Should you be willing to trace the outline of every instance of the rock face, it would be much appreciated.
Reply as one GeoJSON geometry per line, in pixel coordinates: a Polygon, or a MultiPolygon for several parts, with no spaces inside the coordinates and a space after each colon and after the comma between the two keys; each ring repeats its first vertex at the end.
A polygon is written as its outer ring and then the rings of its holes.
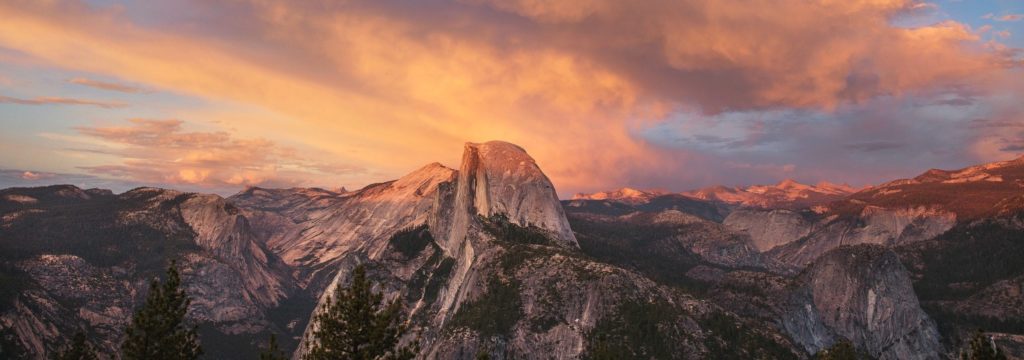
{"type": "MultiPolygon", "coordinates": [[[[118,195],[66,186],[4,190],[0,207],[4,220],[0,228],[0,245],[3,249],[3,265],[12,267],[9,279],[23,286],[15,297],[5,300],[14,306],[0,313],[0,324],[16,329],[23,346],[38,357],[61,346],[64,338],[84,328],[99,334],[96,345],[107,353],[116,353],[123,330],[138,303],[144,299],[149,279],[163,273],[169,259],[177,258],[189,294],[194,298],[188,317],[219,336],[255,336],[272,326],[266,315],[296,290],[289,271],[277,257],[257,241],[248,224],[235,207],[218,196],[190,194],[161,189],[141,188],[118,195]]],[[[215,346],[209,346],[208,354],[219,355],[215,346]]]]}
{"type": "Polygon", "coordinates": [[[731,231],[721,224],[706,220],[696,216],[674,210],[647,212],[638,211],[624,215],[613,216],[589,212],[579,208],[568,207],[569,219],[580,237],[580,245],[584,253],[606,262],[637,270],[654,279],[676,279],[698,265],[711,264],[728,267],[764,267],[761,256],[748,236],[731,231]]]}
{"type": "Polygon", "coordinates": [[[505,142],[494,141],[481,144],[467,143],[465,147],[454,205],[456,209],[449,241],[460,241],[461,231],[465,224],[463,215],[488,217],[498,214],[506,215],[510,222],[520,226],[535,226],[550,232],[553,239],[566,246],[576,247],[576,240],[566,218],[553,186],[534,161],[522,148],[505,142]]]}
{"type": "MultiPolygon", "coordinates": [[[[242,274],[240,288],[246,292],[244,297],[263,308],[270,308],[275,306],[296,288],[289,275],[289,270],[279,258],[265,248],[252,231],[248,221],[235,206],[217,195],[193,195],[187,197],[180,205],[181,216],[195,234],[194,242],[220,261],[207,268],[188,268],[199,272],[196,277],[205,278],[229,278],[225,276],[211,276],[203,271],[220,271],[242,274]]],[[[198,260],[193,257],[187,259],[191,262],[198,260]]]]}
{"type": "Polygon", "coordinates": [[[329,265],[340,260],[344,255],[355,252],[364,252],[376,258],[386,245],[388,237],[397,231],[426,223],[436,200],[439,185],[454,180],[455,171],[433,162],[397,180],[368,186],[360,190],[342,194],[322,190],[310,191],[303,189],[282,190],[249,189],[230,198],[252,222],[270,248],[276,251],[288,265],[300,269],[297,275],[304,285],[316,280],[330,279],[333,275],[319,273],[329,265]]]}
{"type": "MultiPolygon", "coordinates": [[[[346,281],[348,272],[355,263],[388,261],[387,247],[401,229],[423,225],[430,232],[435,248],[429,257],[412,262],[390,261],[388,274],[379,277],[394,281],[398,289],[416,273],[433,273],[445,262],[445,282],[428,303],[421,297],[410,307],[430,314],[431,321],[423,327],[440,329],[451,319],[465,301],[478,294],[485,285],[476,283],[490,276],[480,270],[486,252],[495,257],[494,235],[487,232],[487,225],[525,229],[551,241],[551,245],[566,249],[576,249],[578,245],[562,209],[553,186],[534,161],[523,149],[508,143],[494,141],[481,144],[466,143],[462,163],[458,173],[433,164],[399,180],[396,184],[416,183],[418,187],[415,192],[387,196],[408,203],[410,199],[418,199],[405,217],[380,216],[391,223],[362,236],[360,244],[376,244],[371,246],[344,248],[334,256],[341,269],[323,293],[330,293],[333,288],[346,281]]],[[[347,216],[348,221],[365,222],[361,216],[347,216]]],[[[339,204],[338,209],[352,206],[348,200],[339,204]]],[[[351,196],[361,196],[362,190],[351,196]]]]}
{"type": "MultiPolygon", "coordinates": [[[[939,209],[919,208],[909,208],[887,209],[876,207],[865,207],[856,219],[827,217],[813,225],[805,236],[787,239],[774,238],[775,242],[780,244],[770,250],[768,255],[782,263],[797,267],[803,267],[828,251],[843,245],[874,244],[893,246],[912,243],[933,238],[951,229],[956,223],[956,215],[939,209]]],[[[791,228],[790,233],[797,233],[796,228],[791,228]]]]}
{"type": "Polygon", "coordinates": [[[723,222],[726,226],[735,231],[747,233],[753,241],[753,243],[759,251],[763,252],[784,244],[798,240],[811,233],[814,228],[813,220],[809,220],[807,216],[798,212],[784,209],[769,210],[740,209],[731,213],[723,222]]]}
{"type": "Polygon", "coordinates": [[[883,247],[874,244],[839,248],[822,256],[797,279],[797,289],[791,297],[788,313],[782,317],[782,326],[795,340],[811,353],[815,353],[841,339],[847,339],[857,347],[880,359],[939,359],[944,351],[934,324],[920,307],[908,274],[895,254],[883,247]]]}

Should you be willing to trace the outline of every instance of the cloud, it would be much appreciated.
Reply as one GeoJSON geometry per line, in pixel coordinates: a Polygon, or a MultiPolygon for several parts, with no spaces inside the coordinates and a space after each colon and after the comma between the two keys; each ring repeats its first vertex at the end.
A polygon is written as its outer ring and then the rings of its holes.
{"type": "Polygon", "coordinates": [[[0,95],[0,103],[4,103],[26,105],[80,105],[95,106],[107,109],[121,108],[129,106],[128,104],[121,102],[111,102],[91,100],[57,97],[38,97],[30,99],[26,99],[4,96],[0,95]]]}
{"type": "Polygon", "coordinates": [[[1009,152],[1024,152],[1024,143],[1017,143],[1019,144],[1014,144],[1005,146],[999,149],[1002,151],[1009,152]]]}
{"type": "MultiPolygon", "coordinates": [[[[837,145],[871,138],[835,139],[855,121],[818,116],[813,123],[770,116],[775,110],[832,115],[845,109],[960,86],[978,87],[979,97],[1009,67],[1017,65],[1011,48],[984,41],[964,23],[950,22],[914,27],[892,25],[902,16],[928,10],[920,0],[818,1],[790,0],[651,0],[647,1],[587,0],[546,1],[528,0],[297,2],[263,1],[191,2],[179,14],[162,12],[160,25],[133,17],[133,11],[66,1],[17,1],[0,3],[0,47],[16,50],[44,65],[134,81],[218,104],[246,104],[280,116],[283,120],[240,119],[227,125],[274,140],[270,145],[216,132],[189,133],[171,121],[79,129],[82,135],[153,153],[137,160],[125,149],[125,163],[91,167],[94,172],[175,182],[202,181],[226,184],[249,181],[228,163],[187,156],[191,146],[205,147],[213,159],[233,159],[259,169],[282,160],[309,173],[317,166],[271,151],[272,157],[253,160],[212,144],[221,143],[252,150],[277,149],[280,143],[299,143],[327,154],[347,168],[392,178],[433,160],[456,165],[462,142],[504,139],[526,147],[563,192],[576,192],[633,183],[675,188],[721,180],[728,176],[770,176],[771,170],[723,166],[724,162],[789,164],[793,162],[752,153],[812,148],[827,153],[849,150],[837,145]],[[667,145],[645,136],[645,131],[679,113],[695,113],[717,122],[718,115],[764,113],[764,119],[744,121],[739,136],[688,131],[678,136],[713,144],[713,136],[734,140],[714,149],[667,145]],[[829,134],[828,139],[795,139],[794,134],[829,134]],[[178,157],[199,165],[208,160],[218,166],[179,166],[178,157]],[[145,162],[153,158],[171,170],[145,162]],[[692,170],[713,167],[718,174],[692,170]]],[[[911,126],[881,113],[899,129],[911,126]]],[[[885,130],[869,119],[856,124],[885,130]]],[[[797,162],[793,171],[804,171],[806,162],[797,162]]]]}
{"type": "Polygon", "coordinates": [[[107,82],[79,77],[68,79],[68,83],[76,84],[99,89],[127,93],[141,93],[148,92],[144,89],[136,86],[112,82],[107,82]]]}
{"type": "Polygon", "coordinates": [[[869,142],[864,142],[849,144],[843,146],[848,149],[864,152],[870,152],[886,150],[898,149],[903,147],[907,144],[897,142],[885,141],[871,141],[869,142]]]}
{"type": "Polygon", "coordinates": [[[998,21],[1008,22],[1017,21],[1024,19],[1024,14],[1007,14],[994,18],[998,21]]]}
{"type": "Polygon", "coordinates": [[[994,128],[1024,128],[1024,122],[1019,121],[1005,120],[976,119],[974,119],[969,122],[969,127],[973,129],[994,128]]]}
{"type": "Polygon", "coordinates": [[[24,171],[20,177],[24,180],[33,181],[47,178],[52,177],[52,174],[46,173],[41,173],[29,171],[24,171]]]}
{"type": "Polygon", "coordinates": [[[65,150],[79,152],[95,152],[119,157],[122,163],[80,167],[90,173],[106,177],[144,183],[176,185],[185,185],[216,190],[237,188],[254,185],[271,186],[292,186],[309,185],[310,180],[327,175],[359,173],[364,169],[338,163],[314,161],[304,158],[295,150],[264,139],[239,139],[224,131],[206,132],[186,131],[184,121],[173,119],[131,119],[126,126],[98,126],[80,127],[76,129],[80,134],[113,145],[100,149],[83,148],[65,150]]]}

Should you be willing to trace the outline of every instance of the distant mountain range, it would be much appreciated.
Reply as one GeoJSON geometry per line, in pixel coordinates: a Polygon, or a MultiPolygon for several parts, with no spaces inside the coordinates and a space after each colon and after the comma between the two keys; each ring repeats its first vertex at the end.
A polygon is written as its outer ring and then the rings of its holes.
{"type": "MultiPolygon", "coordinates": [[[[787,178],[775,185],[756,185],[745,187],[737,187],[715,186],[684,192],[677,194],[697,199],[735,206],[769,208],[797,208],[806,207],[838,200],[856,192],[856,189],[847,185],[838,185],[826,182],[822,182],[816,185],[806,185],[787,178]]],[[[584,193],[579,193],[573,196],[571,200],[610,200],[620,202],[637,204],[646,203],[657,197],[674,194],[657,190],[641,190],[630,188],[622,188],[617,190],[600,192],[588,194],[584,193]]]]}
{"type": "Polygon", "coordinates": [[[1012,356],[1024,356],[1024,209],[1024,158],[952,171],[930,170],[922,175],[863,189],[825,183],[806,185],[789,180],[768,186],[714,187],[681,193],[623,189],[558,199],[553,185],[523,148],[503,142],[467,143],[458,169],[431,163],[401,178],[355,190],[249,188],[228,198],[145,187],[122,193],[64,185],[0,190],[0,339],[27,349],[31,358],[44,358],[81,330],[106,354],[115,354],[133,310],[145,297],[146,283],[171,259],[178,259],[192,303],[188,317],[200,326],[202,343],[210,359],[253,359],[258,345],[272,332],[298,357],[304,352],[308,322],[326,293],[349,280],[349,271],[361,263],[388,299],[401,299],[410,325],[422,340],[422,358],[469,359],[486,352],[493,359],[585,358],[610,347],[626,358],[805,359],[840,341],[849,341],[859,350],[877,359],[934,359],[955,357],[969,333],[980,327],[994,334],[998,345],[1012,356]]]}

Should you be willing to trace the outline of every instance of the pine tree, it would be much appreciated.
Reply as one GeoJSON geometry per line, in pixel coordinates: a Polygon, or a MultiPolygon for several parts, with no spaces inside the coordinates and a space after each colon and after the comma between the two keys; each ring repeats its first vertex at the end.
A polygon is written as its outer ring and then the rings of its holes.
{"type": "Polygon", "coordinates": [[[271,334],[267,348],[261,350],[259,357],[260,360],[288,360],[287,356],[281,351],[277,343],[276,336],[273,334],[271,334]]]}
{"type": "Polygon", "coordinates": [[[353,271],[352,284],[346,287],[338,286],[315,318],[315,325],[312,339],[308,339],[312,346],[303,359],[314,360],[349,359],[354,360],[389,359],[412,359],[418,351],[418,341],[403,347],[396,347],[408,328],[402,324],[402,307],[398,299],[384,306],[382,293],[372,291],[372,287],[366,276],[366,271],[364,265],[359,265],[353,271]]]}
{"type": "Polygon", "coordinates": [[[54,360],[97,360],[98,358],[94,349],[87,341],[84,333],[79,332],[74,335],[71,345],[54,355],[54,360]]]}
{"type": "Polygon", "coordinates": [[[28,357],[28,352],[21,344],[17,335],[13,328],[0,324],[0,359],[19,359],[28,357]]]}
{"type": "Polygon", "coordinates": [[[818,353],[815,358],[819,360],[857,360],[857,353],[851,342],[843,340],[818,353]]]}
{"type": "Polygon", "coordinates": [[[1007,360],[1006,356],[1001,351],[992,341],[986,334],[980,329],[976,331],[969,344],[969,350],[961,355],[961,359],[966,360],[1007,360]]]}
{"type": "Polygon", "coordinates": [[[196,360],[202,352],[195,326],[189,326],[184,322],[190,300],[181,286],[181,279],[176,267],[176,263],[172,261],[167,271],[166,279],[162,284],[157,278],[151,282],[148,295],[144,305],[136,312],[126,332],[127,339],[122,345],[123,357],[127,359],[150,360],[196,360]]]}
{"type": "Polygon", "coordinates": [[[486,351],[482,349],[480,349],[477,353],[475,357],[475,360],[491,360],[490,354],[486,351]]]}

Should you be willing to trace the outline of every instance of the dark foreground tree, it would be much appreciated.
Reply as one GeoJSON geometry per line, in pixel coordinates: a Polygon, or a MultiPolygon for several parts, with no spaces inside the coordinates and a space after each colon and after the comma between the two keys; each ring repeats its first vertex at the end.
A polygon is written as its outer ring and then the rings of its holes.
{"type": "Polygon", "coordinates": [[[21,344],[18,337],[13,328],[7,327],[0,323],[0,359],[19,359],[28,357],[28,352],[21,344]]]}
{"type": "Polygon", "coordinates": [[[338,286],[315,317],[313,337],[306,340],[312,345],[303,359],[310,360],[324,360],[341,359],[360,360],[383,359],[412,359],[418,350],[418,342],[399,348],[398,343],[407,330],[402,320],[402,305],[397,299],[389,304],[383,305],[383,294],[373,291],[364,266],[360,265],[353,270],[352,283],[348,287],[338,286]]]}
{"type": "Polygon", "coordinates": [[[126,339],[122,346],[124,359],[167,360],[189,360],[196,359],[203,353],[198,341],[196,326],[187,326],[185,319],[190,300],[182,287],[180,276],[176,267],[176,263],[172,261],[167,271],[166,279],[162,284],[157,278],[151,282],[148,295],[144,305],[136,311],[131,323],[126,330],[126,339]]]}
{"type": "Polygon", "coordinates": [[[817,360],[857,360],[857,352],[851,342],[843,340],[820,352],[815,357],[817,360]]]}
{"type": "Polygon", "coordinates": [[[1006,360],[1007,358],[988,336],[985,335],[983,331],[979,329],[975,333],[969,343],[969,347],[966,352],[961,354],[961,359],[966,360],[1006,360]]]}
{"type": "Polygon", "coordinates": [[[276,336],[272,333],[269,340],[269,343],[265,349],[261,349],[259,356],[259,360],[288,360],[287,356],[280,349],[277,343],[276,336]]]}
{"type": "Polygon", "coordinates": [[[58,352],[54,357],[55,360],[96,360],[98,358],[94,349],[87,341],[85,334],[81,332],[77,332],[74,336],[70,345],[58,352]]]}

